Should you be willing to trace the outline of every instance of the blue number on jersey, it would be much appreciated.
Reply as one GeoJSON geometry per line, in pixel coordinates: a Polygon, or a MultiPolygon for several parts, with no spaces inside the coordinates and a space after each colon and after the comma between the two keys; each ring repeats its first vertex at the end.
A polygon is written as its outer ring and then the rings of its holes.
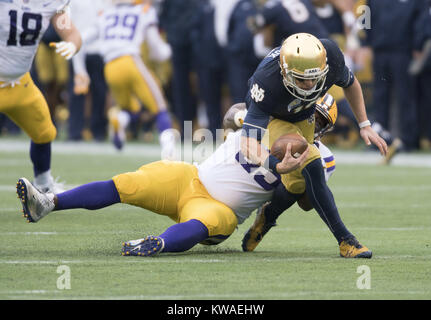
{"type": "Polygon", "coordinates": [[[280,183],[281,179],[280,175],[277,173],[273,173],[258,165],[250,163],[244,157],[241,152],[238,152],[235,157],[235,158],[239,163],[248,173],[252,175],[254,179],[261,187],[267,191],[270,191],[276,188],[276,186],[280,183]]]}
{"type": "Polygon", "coordinates": [[[138,22],[139,16],[132,14],[127,14],[122,17],[116,14],[106,16],[106,20],[110,21],[105,30],[105,40],[119,39],[126,40],[132,40],[135,34],[136,29],[138,22]],[[129,30],[128,35],[124,34],[124,30],[129,30]],[[116,28],[120,25],[120,28],[116,28]]]}
{"type": "MultiPolygon", "coordinates": [[[[22,26],[23,30],[19,36],[19,44],[22,46],[30,46],[35,45],[38,38],[40,34],[42,27],[42,16],[39,14],[24,12],[22,16],[22,26]],[[30,21],[34,21],[34,26],[32,29],[30,26],[30,21]]],[[[18,14],[16,10],[9,10],[10,24],[10,28],[9,37],[7,42],[7,46],[17,46],[18,43],[17,38],[17,26],[18,14]]]]}

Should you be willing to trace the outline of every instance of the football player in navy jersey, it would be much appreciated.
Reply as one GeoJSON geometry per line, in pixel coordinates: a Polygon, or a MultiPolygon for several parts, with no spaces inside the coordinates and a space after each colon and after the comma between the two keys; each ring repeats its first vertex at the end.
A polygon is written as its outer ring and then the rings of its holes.
{"type": "MultiPolygon", "coordinates": [[[[288,37],[281,46],[274,49],[262,61],[249,81],[249,90],[245,100],[248,111],[244,121],[241,148],[242,153],[254,163],[263,165],[280,174],[287,191],[274,196],[282,199],[283,205],[286,209],[296,202],[303,193],[307,192],[314,207],[335,237],[340,247],[340,255],[347,258],[370,258],[372,254],[370,250],[361,244],[346,228],[340,217],[332,194],[325,181],[319,151],[313,146],[315,123],[314,116],[315,102],[328,91],[333,84],[343,88],[346,97],[359,124],[361,137],[367,145],[373,144],[377,146],[383,156],[387,153],[387,144],[372,128],[366,112],[361,86],[351,71],[345,65],[343,54],[339,48],[333,41],[326,39],[319,40],[311,34],[299,33],[288,37]],[[260,146],[262,142],[269,150],[275,140],[285,133],[299,133],[310,143],[308,157],[304,165],[292,172],[285,174],[285,168],[281,162],[260,146]]],[[[262,236],[246,238],[248,233],[256,234],[253,229],[257,226],[264,228],[271,227],[277,217],[271,216],[270,210],[256,217],[260,220],[252,226],[245,236],[244,251],[251,251],[262,238],[262,236]]]]}
{"type": "Polygon", "coordinates": [[[268,26],[273,26],[273,42],[274,46],[279,46],[285,38],[295,33],[304,32],[312,34],[319,38],[328,38],[329,34],[317,15],[310,0],[271,0],[266,2],[257,15],[251,19],[250,23],[255,29],[259,30],[268,26]]]}

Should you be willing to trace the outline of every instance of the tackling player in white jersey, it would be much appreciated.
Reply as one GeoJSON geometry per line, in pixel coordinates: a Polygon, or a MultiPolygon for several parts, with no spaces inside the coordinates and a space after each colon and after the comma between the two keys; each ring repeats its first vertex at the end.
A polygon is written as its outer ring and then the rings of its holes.
{"type": "Polygon", "coordinates": [[[51,142],[56,138],[56,129],[52,121],[48,106],[42,94],[32,81],[29,72],[40,41],[43,34],[51,23],[63,41],[51,45],[56,48],[56,52],[69,59],[78,51],[81,45],[81,36],[70,20],[66,11],[67,6],[70,0],[2,0],[0,4],[0,112],[4,113],[31,137],[30,157],[33,163],[34,173],[34,185],[42,191],[60,191],[50,172],[51,150],[51,142]]]}
{"type": "MultiPolygon", "coordinates": [[[[160,36],[158,29],[158,18],[155,8],[148,4],[141,4],[142,1],[118,0],[111,0],[112,5],[108,5],[100,14],[96,23],[83,34],[84,46],[98,38],[100,45],[100,52],[104,59],[105,65],[105,76],[107,83],[121,111],[112,108],[109,114],[111,129],[111,137],[114,144],[118,149],[122,148],[126,139],[125,130],[130,122],[138,118],[141,108],[141,104],[155,116],[158,129],[160,133],[160,140],[163,158],[171,158],[174,151],[175,138],[171,130],[172,125],[165,98],[158,81],[144,64],[140,56],[142,43],[147,42],[150,52],[150,57],[159,61],[164,61],[171,57],[171,48],[160,36]]],[[[86,73],[83,59],[79,54],[74,60],[74,66],[77,73],[86,73]]]]}
{"type": "MultiPolygon", "coordinates": [[[[242,223],[255,209],[271,199],[274,191],[278,188],[284,188],[279,176],[264,168],[251,164],[241,155],[240,148],[241,130],[228,134],[224,143],[203,163],[195,166],[184,162],[166,161],[158,161],[143,166],[136,171],[120,174],[107,181],[92,182],[60,194],[40,194],[24,177],[18,180],[17,192],[22,201],[24,213],[29,222],[36,222],[52,211],[76,208],[99,209],[120,202],[140,207],[168,217],[177,222],[159,236],[133,240],[124,243],[122,251],[124,255],[150,256],[162,252],[176,252],[185,251],[198,244],[218,244],[230,236],[238,224],[242,223]]],[[[282,166],[287,172],[301,165],[308,153],[308,149],[298,158],[292,158],[289,145],[282,166]]],[[[333,124],[325,126],[328,131],[333,124]]],[[[236,110],[231,116],[235,117],[236,110]]]]}

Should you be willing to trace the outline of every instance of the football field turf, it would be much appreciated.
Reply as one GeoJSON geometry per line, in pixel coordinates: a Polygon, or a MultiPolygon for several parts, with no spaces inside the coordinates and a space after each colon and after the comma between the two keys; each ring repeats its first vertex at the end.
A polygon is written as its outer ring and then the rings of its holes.
{"type": "MultiPolygon", "coordinates": [[[[240,226],[229,239],[217,246],[197,246],[185,253],[167,254],[149,258],[120,256],[122,241],[160,234],[173,223],[168,218],[131,206],[119,204],[98,211],[76,210],[54,212],[36,224],[27,223],[21,215],[21,206],[15,192],[15,182],[22,176],[33,178],[27,144],[21,141],[2,144],[0,139],[0,299],[155,299],[160,300],[241,299],[431,299],[431,168],[430,164],[382,166],[367,163],[359,158],[354,161],[338,161],[336,171],[329,183],[344,221],[348,228],[361,242],[373,251],[373,258],[369,260],[340,258],[337,243],[316,212],[302,212],[296,205],[279,218],[277,227],[273,228],[253,253],[241,252],[241,238],[254,219],[254,214],[240,226]]],[[[97,180],[106,180],[118,173],[135,170],[141,165],[157,158],[157,150],[147,149],[141,152],[126,152],[116,153],[110,145],[78,144],[70,147],[53,144],[52,172],[70,187],[97,180]]],[[[341,156],[346,153],[335,151],[335,157],[341,156]]],[[[367,158],[365,154],[358,152],[356,156],[367,158]]],[[[138,144],[130,146],[140,150],[138,144]]],[[[430,161],[429,154],[424,161],[430,161]]]]}

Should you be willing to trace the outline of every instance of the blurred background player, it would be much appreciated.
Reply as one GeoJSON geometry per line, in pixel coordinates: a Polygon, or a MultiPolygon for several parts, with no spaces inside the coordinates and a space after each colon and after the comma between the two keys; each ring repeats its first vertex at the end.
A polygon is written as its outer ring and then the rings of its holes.
{"type": "MultiPolygon", "coordinates": [[[[84,139],[92,138],[96,141],[104,141],[107,134],[107,119],[105,109],[108,90],[104,75],[104,64],[103,59],[99,52],[100,46],[100,41],[96,40],[86,44],[81,49],[79,55],[82,55],[85,63],[85,67],[76,71],[71,62],[70,67],[70,74],[68,86],[69,106],[69,114],[67,130],[68,134],[68,140],[77,141],[84,139]],[[86,106],[87,100],[91,100],[89,123],[87,123],[86,112],[86,106]]],[[[103,0],[88,1],[84,0],[74,0],[71,4],[71,17],[81,34],[85,34],[89,28],[91,28],[98,15],[105,8],[103,0]]]]}
{"type": "Polygon", "coordinates": [[[409,67],[409,74],[415,78],[416,86],[416,91],[418,107],[418,115],[419,121],[418,125],[419,129],[419,146],[421,150],[431,151],[431,127],[428,122],[431,117],[431,91],[429,87],[431,83],[431,0],[427,0],[427,10],[424,11],[418,23],[418,31],[420,34],[418,37],[418,45],[420,49],[413,52],[413,59],[409,67]]]}
{"type": "Polygon", "coordinates": [[[198,66],[196,58],[202,49],[202,43],[196,41],[196,34],[199,30],[198,22],[200,18],[204,0],[162,0],[160,6],[160,26],[166,34],[168,42],[172,50],[172,77],[171,81],[172,101],[172,109],[179,124],[179,128],[183,134],[185,121],[193,121],[197,115],[198,101],[198,95],[196,91],[196,75],[198,66]]]}
{"type": "Polygon", "coordinates": [[[40,41],[50,22],[62,40],[52,44],[56,52],[67,59],[71,58],[79,49],[81,45],[81,36],[70,20],[66,10],[69,0],[57,0],[55,1],[42,1],[25,3],[21,1],[0,2],[0,102],[0,111],[4,113],[29,135],[31,139],[30,156],[34,171],[34,185],[43,192],[50,191],[57,191],[61,188],[54,180],[51,174],[51,142],[55,139],[57,131],[52,121],[48,105],[40,90],[34,85],[29,72],[40,41]]]}
{"type": "MultiPolygon", "coordinates": [[[[150,1],[118,0],[111,0],[101,13],[96,23],[83,34],[84,43],[85,45],[96,39],[100,39],[100,51],[103,57],[105,65],[104,70],[105,78],[111,92],[119,108],[110,108],[108,115],[112,140],[116,148],[121,149],[126,139],[126,128],[132,122],[138,121],[142,105],[155,116],[158,130],[160,134],[159,139],[162,149],[162,157],[173,158],[175,151],[175,137],[171,129],[172,125],[167,103],[157,80],[143,62],[140,56],[142,42],[146,41],[152,59],[163,61],[171,57],[171,48],[160,36],[158,28],[158,20],[156,12],[150,1]]],[[[81,70],[85,68],[82,55],[76,55],[74,62],[75,70],[81,70]]]]}
{"type": "Polygon", "coordinates": [[[373,107],[374,119],[383,128],[394,134],[391,118],[394,118],[402,145],[398,146],[407,152],[418,148],[418,122],[416,102],[414,91],[414,79],[408,72],[408,68],[413,56],[414,52],[420,50],[420,43],[418,39],[421,34],[419,18],[426,9],[425,0],[400,0],[396,1],[386,0],[368,0],[364,2],[370,9],[372,27],[365,29],[363,42],[364,48],[372,59],[374,77],[373,96],[373,107]],[[396,101],[396,106],[391,100],[396,101]]]}

